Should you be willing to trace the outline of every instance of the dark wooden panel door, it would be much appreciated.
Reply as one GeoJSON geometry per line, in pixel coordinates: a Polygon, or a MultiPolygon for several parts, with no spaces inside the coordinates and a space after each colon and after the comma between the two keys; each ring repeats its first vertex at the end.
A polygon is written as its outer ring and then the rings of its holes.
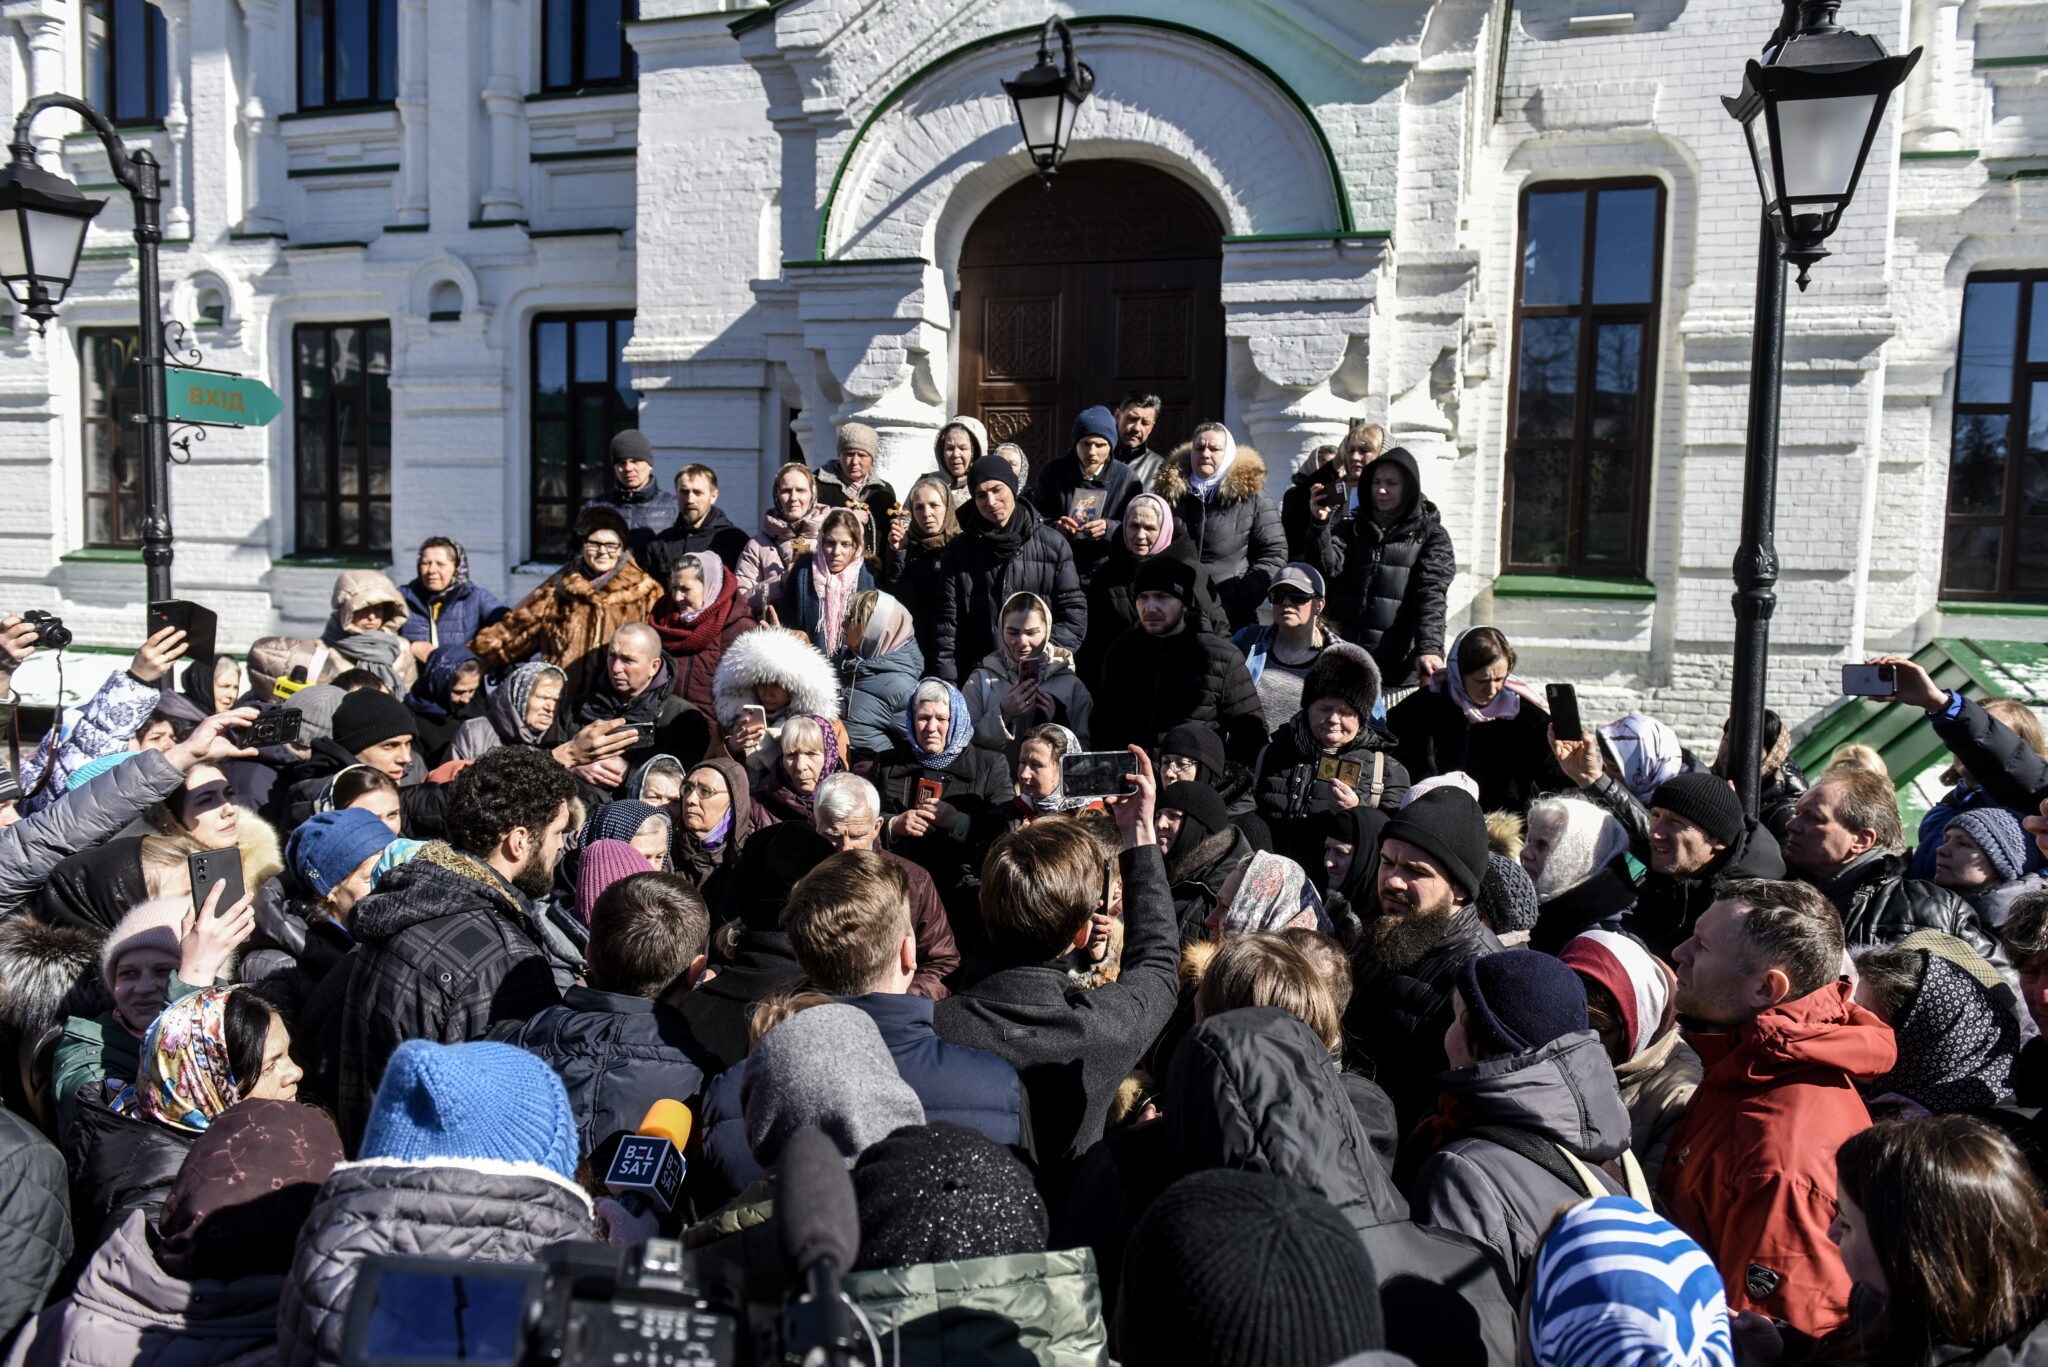
{"type": "Polygon", "coordinates": [[[1034,179],[1007,190],[977,219],[963,247],[958,318],[961,405],[988,425],[992,441],[1016,441],[1036,467],[1064,452],[1073,417],[1095,403],[1112,407],[1130,390],[1150,390],[1164,401],[1152,446],[1169,451],[1199,422],[1222,415],[1224,347],[1220,293],[1221,231],[1213,214],[1193,191],[1164,173],[1134,163],[1082,162],[1063,170],[1050,193],[1034,179]]]}

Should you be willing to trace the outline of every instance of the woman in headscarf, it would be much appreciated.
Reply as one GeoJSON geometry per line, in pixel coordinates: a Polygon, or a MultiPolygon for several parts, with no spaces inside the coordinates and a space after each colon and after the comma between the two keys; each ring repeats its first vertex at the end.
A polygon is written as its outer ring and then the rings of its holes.
{"type": "Polygon", "coordinates": [[[292,1101],[254,1098],[239,1102],[194,1139],[154,1225],[143,1210],[134,1211],[92,1256],[71,1295],[48,1308],[23,1331],[11,1360],[18,1367],[95,1367],[110,1363],[213,1367],[271,1356],[276,1346],[278,1300],[295,1244],[322,1184],[345,1155],[333,1124],[320,1112],[292,1101]]]}
{"type": "Polygon", "coordinates": [[[1385,812],[1362,805],[1325,814],[1322,886],[1326,912],[1336,929],[1332,933],[1349,943],[1350,936],[1380,914],[1377,887],[1381,835],[1389,819],[1385,812]]]}
{"type": "MultiPolygon", "coordinates": [[[[1856,1000],[1891,1025],[1898,1047],[1897,1065],[1885,1075],[1858,1084],[1874,1116],[1936,1114],[1989,1108],[2011,1101],[2013,1071],[2020,1043],[2015,1012],[1994,998],[1982,979],[1946,957],[1926,949],[1893,945],[1867,951],[1856,960],[1856,1000]]],[[[1996,982],[1996,972],[1980,958],[1971,967],[1996,982]]]]}
{"type": "Polygon", "coordinates": [[[415,657],[424,662],[441,645],[466,645],[477,632],[503,618],[510,609],[490,591],[472,582],[465,548],[448,537],[434,536],[422,542],[416,560],[417,576],[399,589],[406,611],[399,633],[410,643],[415,657]]]}
{"type": "Polygon", "coordinates": [[[714,683],[719,662],[733,641],[756,625],[741,594],[738,581],[712,552],[694,552],[679,556],[669,565],[667,592],[654,609],[649,623],[659,635],[676,674],[672,692],[708,716],[713,708],[714,683]]]}
{"type": "Polygon", "coordinates": [[[905,709],[924,671],[924,657],[916,639],[911,615],[894,596],[872,590],[854,594],[842,636],[843,644],[834,661],[844,695],[845,730],[852,750],[870,755],[883,752],[903,741],[905,709]]]}
{"type": "Polygon", "coordinates": [[[1589,1025],[1598,1033],[1610,1059],[1631,1124],[1630,1148],[1637,1156],[1649,1185],[1655,1187],[1671,1134],[1702,1079],[1702,1062],[1678,1031],[1674,972],[1630,936],[1610,930],[1591,930],[1570,941],[1558,953],[1559,959],[1578,973],[1586,988],[1589,1025]]]}
{"type": "Polygon", "coordinates": [[[1233,632],[1253,622],[1272,580],[1288,560],[1277,506],[1265,491],[1266,465],[1257,452],[1237,444],[1222,423],[1208,422],[1195,427],[1190,444],[1171,453],[1151,488],[1171,505],[1180,537],[1191,545],[1199,562],[1210,572],[1233,632]]]}
{"type": "Polygon", "coordinates": [[[1298,927],[1329,934],[1332,927],[1322,901],[1302,867],[1290,858],[1258,851],[1226,881],[1207,923],[1217,942],[1249,934],[1282,931],[1298,927]]]}
{"type": "Polygon", "coordinates": [[[1408,774],[1393,754],[1396,739],[1372,718],[1380,697],[1381,681],[1373,657],[1359,646],[1336,641],[1325,648],[1303,677],[1298,708],[1257,757],[1255,789],[1256,809],[1271,831],[1275,850],[1307,866],[1315,862],[1321,837],[1318,814],[1358,805],[1397,812],[1408,789],[1408,774]]]}
{"type": "Polygon", "coordinates": [[[1051,641],[1052,611],[1043,598],[1029,592],[1014,594],[1002,606],[996,648],[986,655],[962,687],[975,725],[975,744],[999,753],[1009,753],[1025,730],[1044,723],[1056,723],[1086,738],[1093,706],[1092,696],[1074,670],[1072,653],[1051,641]]]}
{"type": "Polygon", "coordinates": [[[1155,492],[1138,493],[1126,507],[1118,537],[1087,586],[1088,630],[1076,655],[1078,675],[1092,687],[1100,688],[1100,666],[1110,644],[1137,623],[1133,579],[1140,564],[1153,555],[1167,555],[1195,567],[1195,601],[1204,629],[1221,634],[1227,631],[1227,619],[1207,570],[1202,567],[1193,545],[1178,535],[1172,504],[1155,492]]]}
{"type": "Polygon", "coordinates": [[[436,647],[423,664],[419,678],[404,700],[417,722],[416,748],[429,765],[438,764],[463,723],[483,714],[482,691],[483,669],[481,661],[464,645],[454,644],[436,647]]]}
{"type": "Polygon", "coordinates": [[[777,599],[783,579],[792,568],[807,559],[815,548],[819,527],[828,509],[818,504],[816,475],[802,462],[791,462],[777,469],[771,488],[773,510],[763,514],[760,536],[749,541],[734,570],[736,590],[751,615],[757,616],[777,599]]]}
{"type": "Polygon", "coordinates": [[[628,795],[655,808],[673,811],[680,800],[685,770],[682,762],[673,755],[656,754],[645,761],[628,780],[628,795]]]}
{"type": "Polygon", "coordinates": [[[1074,800],[1067,797],[1063,785],[1062,758],[1085,748],[1069,728],[1048,722],[1026,729],[1018,739],[1014,781],[1016,792],[1007,809],[1002,812],[1008,830],[1027,825],[1043,817],[1065,815],[1091,804],[1091,799],[1074,800]]]}
{"type": "Polygon", "coordinates": [[[332,613],[320,640],[355,665],[378,675],[393,693],[403,695],[416,680],[419,660],[401,631],[409,616],[403,597],[388,576],[373,570],[348,570],[338,576],[332,594],[332,613]]]}
{"type": "Polygon", "coordinates": [[[251,988],[213,986],[194,991],[162,1009],[143,1037],[136,1078],[106,1102],[85,1089],[77,1111],[73,1215],[81,1246],[96,1245],[121,1225],[131,1211],[158,1212],[195,1137],[238,1101],[254,1097],[293,1101],[302,1073],[290,1056],[290,1035],[281,1017],[251,988]]]}
{"type": "Polygon", "coordinates": [[[210,657],[194,658],[186,666],[180,678],[179,693],[197,708],[202,718],[215,715],[233,707],[243,691],[241,666],[231,655],[218,654],[210,657]]]}
{"type": "Polygon", "coordinates": [[[1008,805],[1013,790],[1006,766],[998,756],[971,744],[973,725],[964,696],[946,681],[930,677],[919,684],[904,715],[909,739],[876,759],[870,777],[882,799],[888,849],[922,866],[932,877],[953,922],[973,925],[978,917],[979,868],[993,831],[992,813],[1008,805]]]}
{"type": "Polygon", "coordinates": [[[571,698],[584,694],[588,677],[619,625],[646,620],[662,595],[662,587],[636,562],[628,548],[628,525],[615,509],[591,505],[578,516],[573,537],[579,548],[576,558],[545,580],[502,620],[479,631],[468,643],[491,670],[501,669],[536,653],[564,672],[571,698]]]}
{"type": "Polygon", "coordinates": [[[472,718],[457,728],[446,757],[453,760],[473,760],[501,745],[521,744],[548,747],[565,738],[568,730],[562,700],[566,687],[566,675],[560,667],[541,661],[531,661],[514,668],[489,695],[482,716],[472,718]]]}
{"type": "Polygon", "coordinates": [[[687,772],[682,792],[680,826],[675,832],[673,854],[676,870],[695,881],[711,911],[714,926],[731,917],[737,895],[736,874],[744,845],[754,831],[777,821],[753,800],[746,769],[733,759],[708,758],[687,772]]]}
{"type": "Polygon", "coordinates": [[[853,514],[845,509],[832,509],[820,524],[818,545],[806,562],[795,566],[783,581],[776,607],[770,609],[770,624],[802,633],[829,658],[838,651],[844,631],[845,616],[855,594],[875,588],[874,579],[862,555],[862,528],[853,514]]]}
{"type": "Polygon", "coordinates": [[[955,504],[947,481],[940,475],[927,475],[912,485],[905,502],[907,517],[892,526],[883,560],[885,585],[911,614],[917,643],[924,660],[935,658],[937,616],[941,609],[942,586],[940,568],[941,553],[961,531],[955,504]]]}
{"type": "Polygon", "coordinates": [[[935,436],[935,464],[944,480],[947,494],[956,509],[973,498],[968,480],[968,473],[974,462],[989,454],[986,428],[978,419],[965,415],[956,415],[948,420],[935,436]]]}
{"type": "Polygon", "coordinates": [[[813,801],[819,782],[846,767],[832,719],[799,715],[785,722],[772,748],[776,751],[773,767],[755,785],[754,796],[763,808],[778,819],[806,823],[811,822],[813,801]]]}
{"type": "Polygon", "coordinates": [[[674,839],[674,825],[671,815],[665,810],[642,800],[623,799],[599,805],[582,827],[577,840],[578,849],[586,851],[599,841],[613,841],[627,844],[646,859],[655,871],[668,871],[671,867],[671,852],[674,839]]]}
{"type": "Polygon", "coordinates": [[[1486,811],[1524,812],[1537,794],[1559,790],[1568,784],[1549,741],[1549,715],[1536,688],[1513,672],[1517,656],[1502,632],[1491,626],[1478,626],[1461,633],[1452,646],[1446,667],[1427,688],[1419,688],[1390,711],[1387,724],[1400,743],[1399,757],[1414,782],[1458,770],[1468,774],[1478,785],[1480,807],[1486,811]]]}

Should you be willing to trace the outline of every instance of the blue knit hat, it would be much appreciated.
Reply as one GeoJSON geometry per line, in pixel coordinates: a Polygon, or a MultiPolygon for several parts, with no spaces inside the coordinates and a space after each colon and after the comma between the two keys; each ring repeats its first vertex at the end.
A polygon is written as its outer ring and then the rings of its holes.
{"type": "Polygon", "coordinates": [[[1083,438],[1092,437],[1100,438],[1110,444],[1113,453],[1118,443],[1118,435],[1115,417],[1107,407],[1097,405],[1084,410],[1077,415],[1072,427],[1069,449],[1076,447],[1083,438]]]}
{"type": "Polygon", "coordinates": [[[1734,1361],[1723,1282],[1713,1262],[1696,1242],[1630,1197],[1606,1196],[1581,1203],[1556,1220],[1537,1255],[1527,1317],[1530,1355],[1536,1367],[1577,1367],[1590,1363],[1656,1363],[1663,1367],[1731,1367],[1734,1361]]]}
{"type": "Polygon", "coordinates": [[[141,752],[133,750],[123,750],[86,761],[70,771],[66,780],[68,789],[79,788],[93,779],[133,758],[141,752]]]}
{"type": "Polygon", "coordinates": [[[1516,1054],[1531,1052],[1568,1035],[1590,1029],[1584,986],[1577,973],[1550,954],[1519,948],[1471,958],[1458,971],[1457,984],[1466,1008],[1468,1038],[1477,1054],[1488,1044],[1497,1044],[1516,1054]]]}
{"type": "Polygon", "coordinates": [[[1986,806],[1969,809],[1953,818],[1951,824],[1965,831],[1983,851],[2002,882],[2010,882],[2020,877],[2025,870],[2031,842],[2021,825],[2019,817],[2004,808],[1986,806]]]}
{"type": "Polygon", "coordinates": [[[385,1158],[415,1163],[480,1160],[537,1163],[572,1181],[579,1157],[578,1135],[564,1086],[553,1069],[535,1055],[510,1045],[488,1042],[447,1045],[410,1039],[393,1052],[377,1092],[361,1146],[362,1159],[385,1158]]]}
{"type": "Polygon", "coordinates": [[[326,897],[367,860],[380,854],[396,837],[381,819],[364,809],[351,808],[314,814],[298,827],[288,840],[287,855],[295,872],[318,896],[326,897]]]}

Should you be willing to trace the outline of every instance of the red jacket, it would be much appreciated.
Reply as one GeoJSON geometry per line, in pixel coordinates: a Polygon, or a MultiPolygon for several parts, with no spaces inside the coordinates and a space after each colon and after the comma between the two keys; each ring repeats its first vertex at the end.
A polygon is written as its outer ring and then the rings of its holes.
{"type": "Polygon", "coordinates": [[[1847,982],[1839,982],[1762,1013],[1748,1026],[1730,1033],[1685,1034],[1705,1067],[1702,1082],[1672,1134],[1660,1181],[1671,1219],[1712,1253],[1723,1276],[1730,1310],[1756,1309],[1816,1336],[1836,1326],[1846,1314],[1851,1283],[1828,1231],[1835,1215],[1837,1147],[1871,1123],[1853,1080],[1878,1076],[1894,1067],[1897,1052],[1893,1034],[1881,1019],[1853,1002],[1847,982]]]}

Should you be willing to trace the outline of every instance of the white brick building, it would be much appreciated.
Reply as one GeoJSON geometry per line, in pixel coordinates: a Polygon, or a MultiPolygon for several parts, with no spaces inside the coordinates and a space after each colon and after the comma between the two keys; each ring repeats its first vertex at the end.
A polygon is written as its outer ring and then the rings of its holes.
{"type": "MultiPolygon", "coordinates": [[[[884,470],[902,479],[928,466],[934,429],[963,408],[1058,446],[1077,402],[1116,402],[1125,380],[1073,375],[1089,335],[1114,334],[1118,366],[1138,377],[1183,369],[1192,418],[1220,415],[1280,472],[1363,416],[1415,451],[1459,548],[1459,619],[1495,622],[1523,647],[1523,673],[1584,680],[1596,715],[1639,697],[1700,741],[1724,712],[1757,239],[1756,191],[1737,127],[1720,106],[1779,17],[1776,0],[1158,0],[1059,6],[1097,80],[1068,155],[1073,184],[1120,178],[1143,200],[1047,227],[1024,198],[982,212],[1030,174],[1001,80],[1032,63],[1041,0],[798,0],[704,14],[708,0],[642,0],[618,54],[604,0],[0,0],[7,107],[43,90],[87,91],[112,39],[117,83],[169,174],[165,288],[213,366],[263,376],[288,402],[270,429],[213,433],[173,475],[179,591],[220,603],[234,638],[318,628],[335,559],[387,564],[433,532],[464,541],[479,579],[516,594],[535,583],[572,495],[555,475],[633,413],[671,471],[696,460],[720,471],[727,511],[750,526],[774,465],[854,417],[884,432],[884,470]],[[1186,298],[1148,281],[1149,255],[1172,255],[1186,298]],[[138,40],[161,44],[157,76],[133,59],[138,40]],[[324,345],[328,385],[300,384],[324,345]],[[1208,247],[1160,246],[1183,225],[1208,247]]],[[[2048,312],[2021,313],[2048,261],[2048,0],[1848,0],[1841,21],[1927,54],[1882,129],[1856,202],[1788,322],[1772,703],[1801,720],[1832,698],[1840,660],[1950,634],[2038,640],[2048,610],[2048,312]],[[1951,509],[1949,477],[1964,296],[1975,276],[1970,468],[1951,509]],[[1943,580],[1951,512],[1959,549],[1943,580]]],[[[132,638],[143,582],[109,479],[85,454],[110,403],[82,378],[135,316],[127,206],[115,191],[58,325],[0,338],[0,599],[62,611],[89,641],[132,638]]],[[[109,180],[98,144],[51,113],[34,125],[46,161],[88,186],[109,180]]]]}

